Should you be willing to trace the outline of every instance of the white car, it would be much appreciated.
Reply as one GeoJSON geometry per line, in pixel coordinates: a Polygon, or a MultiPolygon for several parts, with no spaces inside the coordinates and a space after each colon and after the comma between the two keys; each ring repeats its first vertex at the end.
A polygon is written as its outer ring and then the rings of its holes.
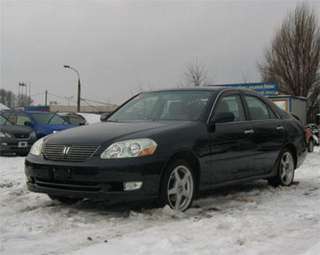
{"type": "Polygon", "coordinates": [[[6,106],[4,104],[0,103],[0,111],[4,110],[8,110],[10,109],[6,106]]]}

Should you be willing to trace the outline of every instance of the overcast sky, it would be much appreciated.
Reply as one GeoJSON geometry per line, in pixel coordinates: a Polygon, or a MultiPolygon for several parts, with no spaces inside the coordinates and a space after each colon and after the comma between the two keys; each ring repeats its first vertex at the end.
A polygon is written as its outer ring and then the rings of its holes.
{"type": "MultiPolygon", "coordinates": [[[[47,88],[50,93],[62,96],[76,96],[76,77],[74,73],[63,68],[64,64],[72,65],[80,71],[84,98],[119,103],[141,89],[145,90],[174,87],[184,80],[185,65],[195,60],[206,66],[210,83],[229,83],[247,81],[260,81],[256,63],[261,60],[264,50],[270,43],[272,36],[288,12],[293,9],[298,1],[243,0],[235,1],[222,0],[218,1],[154,1],[148,0],[142,1],[72,0],[1,0],[1,18],[1,82],[0,87],[18,92],[18,81],[24,81],[31,85],[33,94],[43,93],[47,88]]],[[[315,9],[320,16],[320,1],[309,1],[315,9]]],[[[34,97],[36,103],[43,103],[43,94],[34,97]]],[[[49,100],[58,100],[51,96],[49,100]]]]}

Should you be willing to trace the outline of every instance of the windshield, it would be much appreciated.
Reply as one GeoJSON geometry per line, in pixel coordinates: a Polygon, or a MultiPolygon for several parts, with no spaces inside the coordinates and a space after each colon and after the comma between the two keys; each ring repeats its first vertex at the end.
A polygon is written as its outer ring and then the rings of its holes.
{"type": "Polygon", "coordinates": [[[65,123],[65,120],[61,117],[55,113],[31,113],[31,115],[35,120],[37,123],[42,124],[59,125],[60,125],[65,123]]]}
{"type": "Polygon", "coordinates": [[[11,124],[7,119],[0,115],[0,125],[11,125],[11,124]]]}
{"type": "Polygon", "coordinates": [[[149,92],[143,93],[135,97],[124,105],[111,116],[107,121],[128,121],[151,120],[170,120],[191,121],[198,120],[206,107],[208,103],[209,99],[212,94],[208,91],[162,91],[160,92],[149,92]]]}

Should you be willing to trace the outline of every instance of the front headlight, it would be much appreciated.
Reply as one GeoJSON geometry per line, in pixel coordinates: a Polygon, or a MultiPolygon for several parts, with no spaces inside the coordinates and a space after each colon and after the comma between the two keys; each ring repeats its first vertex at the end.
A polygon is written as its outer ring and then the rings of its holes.
{"type": "Polygon", "coordinates": [[[134,139],[117,142],[111,145],[102,153],[100,157],[103,159],[122,158],[126,158],[139,157],[153,155],[156,150],[157,146],[156,142],[152,140],[147,138],[142,138],[144,139],[134,139]]]}
{"type": "Polygon", "coordinates": [[[33,130],[30,134],[30,138],[33,138],[31,139],[36,138],[36,134],[33,130]]]}
{"type": "Polygon", "coordinates": [[[38,140],[33,144],[32,148],[31,146],[30,154],[37,156],[40,156],[42,152],[43,143],[44,139],[42,138],[38,140]]]}
{"type": "Polygon", "coordinates": [[[0,131],[0,138],[10,138],[11,136],[9,133],[0,131]]]}

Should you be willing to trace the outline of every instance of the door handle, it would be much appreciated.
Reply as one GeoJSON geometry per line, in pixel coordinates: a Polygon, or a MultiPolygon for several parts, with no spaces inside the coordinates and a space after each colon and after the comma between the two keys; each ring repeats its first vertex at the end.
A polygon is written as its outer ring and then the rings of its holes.
{"type": "Polygon", "coordinates": [[[254,130],[252,129],[247,129],[249,130],[245,130],[244,133],[245,134],[253,134],[254,132],[254,130]]]}
{"type": "Polygon", "coordinates": [[[284,130],[284,127],[282,126],[278,126],[277,125],[276,130],[280,130],[278,131],[283,130],[284,130]]]}

